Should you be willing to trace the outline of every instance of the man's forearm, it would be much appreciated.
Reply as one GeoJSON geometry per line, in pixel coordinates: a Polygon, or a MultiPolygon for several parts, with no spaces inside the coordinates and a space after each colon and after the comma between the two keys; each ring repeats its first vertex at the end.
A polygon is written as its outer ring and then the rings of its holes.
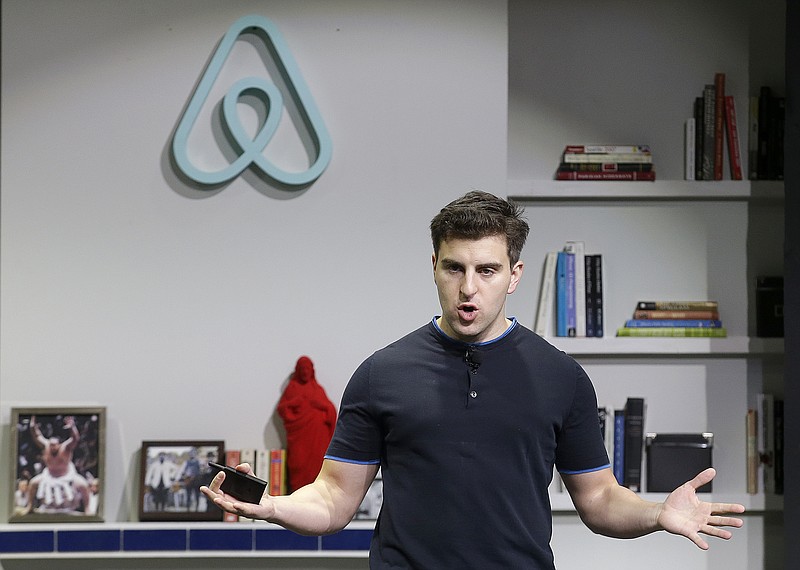
{"type": "Polygon", "coordinates": [[[662,504],[643,500],[635,493],[628,488],[617,485],[608,487],[594,499],[579,509],[579,513],[586,526],[596,533],[615,538],[636,538],[662,529],[657,521],[662,504]]]}
{"type": "Polygon", "coordinates": [[[301,535],[322,535],[331,534],[342,529],[350,522],[355,511],[348,508],[349,500],[334,496],[337,491],[331,489],[321,481],[317,481],[302,488],[287,496],[273,497],[274,514],[266,519],[301,535]]]}

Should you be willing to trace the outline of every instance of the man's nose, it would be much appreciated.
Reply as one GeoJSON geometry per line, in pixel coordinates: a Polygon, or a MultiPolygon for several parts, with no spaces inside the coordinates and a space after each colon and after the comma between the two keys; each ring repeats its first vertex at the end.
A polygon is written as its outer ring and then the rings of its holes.
{"type": "Polygon", "coordinates": [[[477,277],[475,272],[467,271],[464,275],[461,285],[461,292],[465,297],[470,298],[477,292],[477,277]]]}

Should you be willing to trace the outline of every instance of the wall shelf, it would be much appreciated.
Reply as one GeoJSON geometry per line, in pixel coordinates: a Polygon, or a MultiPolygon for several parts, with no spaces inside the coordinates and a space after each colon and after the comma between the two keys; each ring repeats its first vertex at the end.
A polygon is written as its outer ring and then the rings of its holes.
{"type": "Polygon", "coordinates": [[[608,357],[696,357],[700,358],[729,357],[751,357],[782,356],[784,343],[782,338],[760,338],[741,336],[734,336],[726,338],[641,338],[608,336],[600,338],[547,337],[549,343],[577,358],[593,357],[597,358],[608,357]]]}
{"type": "Polygon", "coordinates": [[[83,523],[54,525],[48,524],[18,524],[0,525],[0,559],[137,558],[285,557],[338,558],[367,558],[375,521],[354,521],[339,533],[321,537],[302,536],[272,524],[255,522],[226,523],[83,523]]]}
{"type": "Polygon", "coordinates": [[[694,181],[671,180],[648,182],[578,181],[533,180],[511,180],[507,182],[508,198],[520,203],[575,202],[610,202],[637,201],[660,202],[727,201],[781,203],[784,195],[782,181],[732,181],[728,180],[699,182],[694,181]]]}

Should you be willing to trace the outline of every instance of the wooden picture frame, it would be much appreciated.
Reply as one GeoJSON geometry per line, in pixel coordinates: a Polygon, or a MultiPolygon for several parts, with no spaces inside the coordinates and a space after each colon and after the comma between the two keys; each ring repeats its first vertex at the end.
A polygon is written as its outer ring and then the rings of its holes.
{"type": "Polygon", "coordinates": [[[105,462],[106,407],[64,407],[11,408],[11,473],[12,489],[10,522],[103,522],[105,462]]]}
{"type": "Polygon", "coordinates": [[[187,441],[146,441],[142,442],[138,513],[140,521],[222,521],[223,511],[208,501],[199,491],[200,485],[208,485],[217,471],[208,465],[209,461],[225,464],[224,442],[217,440],[189,440],[187,441]]]}

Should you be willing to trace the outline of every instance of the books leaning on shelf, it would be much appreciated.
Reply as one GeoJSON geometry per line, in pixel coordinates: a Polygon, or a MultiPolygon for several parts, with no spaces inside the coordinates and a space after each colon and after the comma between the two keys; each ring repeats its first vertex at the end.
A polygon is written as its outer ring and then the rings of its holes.
{"type": "Polygon", "coordinates": [[[603,317],[603,299],[602,254],[585,254],[585,244],[581,241],[568,241],[561,251],[551,251],[546,256],[543,268],[534,331],[542,337],[556,336],[561,337],[602,337],[604,332],[603,317]]]}
{"type": "Polygon", "coordinates": [[[687,120],[685,128],[685,179],[690,180],[723,180],[724,150],[727,143],[730,180],[739,180],[743,179],[739,130],[737,121],[735,97],[726,93],[726,73],[718,72],[711,83],[705,85],[700,95],[695,98],[692,117],[687,120]]]}
{"type": "Polygon", "coordinates": [[[608,408],[598,408],[598,414],[603,409],[608,423],[607,428],[612,433],[603,435],[608,451],[613,473],[619,484],[637,492],[642,491],[642,470],[644,435],[645,400],[640,397],[628,397],[623,408],[612,409],[608,408]]]}
{"type": "Polygon", "coordinates": [[[653,168],[652,155],[650,148],[645,145],[567,145],[564,150],[555,176],[555,180],[573,180],[596,181],[600,180],[623,181],[655,181],[655,172],[653,168]]]}
{"type": "Polygon", "coordinates": [[[720,318],[718,303],[714,301],[639,301],[634,310],[632,319],[626,320],[623,326],[617,329],[616,336],[621,337],[690,337],[723,338],[727,336],[727,332],[720,318]]]}

